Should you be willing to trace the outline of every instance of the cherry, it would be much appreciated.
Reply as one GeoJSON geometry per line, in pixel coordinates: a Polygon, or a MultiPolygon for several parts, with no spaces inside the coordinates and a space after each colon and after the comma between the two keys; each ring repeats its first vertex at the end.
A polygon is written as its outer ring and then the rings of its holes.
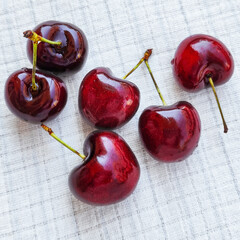
{"type": "Polygon", "coordinates": [[[5,100],[8,107],[15,115],[22,119],[33,123],[37,123],[42,122],[53,119],[59,114],[66,104],[67,100],[67,90],[66,86],[63,81],[59,78],[52,74],[39,71],[36,72],[36,84],[37,90],[32,89],[32,69],[23,68],[12,73],[9,77],[5,85],[5,100]]]}
{"type": "Polygon", "coordinates": [[[133,152],[124,140],[116,133],[109,131],[95,131],[89,134],[84,143],[84,156],[69,146],[56,136],[50,128],[43,124],[41,126],[53,137],[82,158],[84,162],[72,170],[69,176],[69,186],[71,191],[76,198],[88,204],[95,205],[109,205],[123,200],[131,194],[137,185],[140,175],[140,168],[137,160],[133,152]]]}
{"type": "Polygon", "coordinates": [[[200,119],[198,114],[195,108],[189,103],[185,101],[181,101],[169,106],[151,106],[145,109],[141,115],[139,121],[139,130],[141,139],[145,147],[153,158],[165,162],[174,162],[183,160],[191,155],[195,148],[197,147],[200,135],[200,119]]]}
{"type": "Polygon", "coordinates": [[[140,93],[136,85],[128,81],[123,81],[120,79],[113,77],[110,69],[104,68],[95,68],[86,75],[81,84],[79,91],[79,110],[83,117],[93,126],[99,128],[106,128],[110,129],[122,126],[131,119],[136,112],[139,106],[140,93]]]}
{"type": "Polygon", "coordinates": [[[183,160],[192,154],[192,153],[197,146],[200,137],[201,123],[197,110],[189,103],[185,101],[181,101],[169,106],[167,106],[152,73],[147,58],[145,62],[157,90],[164,106],[151,106],[145,109],[142,113],[139,120],[139,130],[141,141],[151,156],[157,160],[165,162],[175,162],[183,160]]]}
{"type": "MultiPolygon", "coordinates": [[[[80,86],[79,91],[79,110],[82,115],[87,122],[91,125],[98,128],[109,129],[118,128],[122,126],[128,122],[134,115],[138,109],[139,106],[140,94],[139,90],[136,85],[131,82],[114,77],[112,73],[108,68],[99,67],[90,71],[84,78],[80,86]]],[[[145,55],[138,63],[123,79],[130,75],[144,60],[145,55]]],[[[151,50],[146,51],[146,55],[151,55],[151,50]]]]}
{"type": "Polygon", "coordinates": [[[233,59],[230,52],[222,42],[215,38],[210,36],[201,34],[196,34],[198,35],[193,35],[183,40],[178,47],[175,54],[174,58],[171,63],[173,64],[173,72],[176,79],[179,84],[184,90],[194,92],[198,91],[206,87],[211,86],[214,92],[222,118],[224,127],[224,132],[227,132],[228,130],[225,120],[223,116],[219,101],[216,93],[214,85],[220,85],[225,83],[229,80],[233,73],[234,68],[234,64],[233,59]]]}
{"type": "MultiPolygon", "coordinates": [[[[56,72],[61,72],[70,71],[74,73],[80,70],[83,66],[86,60],[88,52],[88,45],[87,40],[83,31],[74,25],[69,23],[62,22],[56,21],[47,21],[42,23],[35,27],[33,31],[40,36],[52,41],[57,41],[62,43],[59,45],[50,45],[44,42],[40,43],[37,51],[38,55],[37,60],[37,68],[56,72]]],[[[33,43],[29,40],[27,43],[27,54],[30,61],[33,62],[33,43]]]]}

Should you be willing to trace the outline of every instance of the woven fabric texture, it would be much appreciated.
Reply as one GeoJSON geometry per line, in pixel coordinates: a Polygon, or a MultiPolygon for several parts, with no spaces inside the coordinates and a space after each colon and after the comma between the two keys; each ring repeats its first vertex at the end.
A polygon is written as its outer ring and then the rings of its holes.
{"type": "Polygon", "coordinates": [[[154,239],[169,240],[216,240],[240,240],[240,80],[240,0],[234,0],[113,0],[50,0],[0,0],[0,180],[0,240],[92,240],[150,240],[154,239]],[[199,112],[202,124],[202,132],[198,147],[188,159],[179,163],[165,164],[153,160],[144,149],[140,141],[138,131],[138,120],[141,113],[147,106],[161,103],[150,77],[144,64],[128,78],[139,87],[141,94],[141,103],[138,111],[131,121],[116,131],[126,140],[138,158],[141,168],[141,176],[138,186],[131,196],[118,204],[102,207],[89,206],[75,199],[71,194],[68,187],[68,176],[70,171],[81,162],[79,158],[54,140],[37,125],[32,125],[18,119],[7,109],[4,98],[4,84],[9,75],[16,70],[25,67],[32,67],[26,56],[26,39],[22,37],[22,32],[29,29],[46,20],[58,20],[73,23],[85,31],[89,44],[89,55],[83,70],[72,76],[62,76],[68,87],[69,95],[67,105],[60,115],[48,124],[60,138],[80,151],[87,135],[94,130],[80,116],[77,102],[79,85],[87,72],[96,67],[101,66],[109,67],[115,76],[122,77],[134,66],[148,48],[153,48],[153,53],[149,61],[153,72],[167,103],[172,104],[180,100],[190,101],[199,112]],[[187,93],[179,88],[173,78],[171,60],[179,43],[186,37],[196,33],[205,33],[220,39],[230,49],[235,61],[235,70],[230,82],[216,88],[229,129],[228,134],[224,134],[220,115],[211,89],[206,89],[196,93],[187,93]]]}

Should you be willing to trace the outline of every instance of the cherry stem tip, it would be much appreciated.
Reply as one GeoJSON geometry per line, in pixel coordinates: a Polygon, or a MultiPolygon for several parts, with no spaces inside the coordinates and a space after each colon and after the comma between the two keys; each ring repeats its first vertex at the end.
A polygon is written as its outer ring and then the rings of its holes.
{"type": "Polygon", "coordinates": [[[133,69],[122,78],[125,79],[139,67],[144,60],[148,60],[152,53],[152,49],[149,49],[145,51],[144,55],[133,69]]]}
{"type": "Polygon", "coordinates": [[[24,32],[23,31],[23,36],[26,38],[31,38],[33,35],[33,31],[29,30],[28,30],[24,32]]]}

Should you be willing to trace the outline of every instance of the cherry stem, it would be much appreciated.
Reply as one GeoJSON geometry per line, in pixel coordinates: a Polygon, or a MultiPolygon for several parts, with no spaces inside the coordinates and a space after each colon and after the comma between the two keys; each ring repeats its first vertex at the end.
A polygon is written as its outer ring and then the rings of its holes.
{"type": "Polygon", "coordinates": [[[209,82],[211,86],[217,102],[218,106],[221,116],[223,123],[224,129],[224,133],[227,133],[228,132],[228,128],[224,118],[222,110],[220,104],[215,88],[213,81],[211,77],[208,77],[209,82]]]}
{"type": "Polygon", "coordinates": [[[54,45],[61,45],[61,42],[59,41],[55,42],[42,37],[43,36],[40,36],[36,33],[30,30],[28,30],[23,33],[25,37],[33,41],[33,61],[32,78],[32,90],[35,91],[37,90],[37,87],[35,79],[36,70],[37,54],[37,47],[40,42],[43,42],[48,43],[54,45]]]}
{"type": "Polygon", "coordinates": [[[125,79],[137,69],[145,59],[147,59],[151,56],[152,52],[152,49],[148,49],[144,54],[144,55],[133,69],[122,78],[125,79]]]}
{"type": "Polygon", "coordinates": [[[144,59],[146,65],[149,72],[154,83],[156,89],[163,104],[165,106],[167,105],[161,93],[159,88],[153,75],[150,67],[148,61],[148,59],[144,59]]]}
{"type": "Polygon", "coordinates": [[[81,154],[77,151],[64,142],[58,137],[55,135],[51,128],[50,128],[43,124],[41,124],[41,126],[44,130],[48,132],[50,136],[51,136],[67,148],[79,156],[84,160],[85,160],[86,156],[82,154],[81,154]]]}
{"type": "Polygon", "coordinates": [[[37,90],[36,82],[35,81],[36,67],[37,55],[37,51],[38,43],[33,43],[33,62],[32,77],[32,90],[35,91],[37,90]]]}

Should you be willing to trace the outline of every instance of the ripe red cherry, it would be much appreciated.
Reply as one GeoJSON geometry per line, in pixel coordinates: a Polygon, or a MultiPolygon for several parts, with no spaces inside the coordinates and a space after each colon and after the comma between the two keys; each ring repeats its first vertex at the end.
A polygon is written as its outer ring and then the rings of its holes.
{"type": "Polygon", "coordinates": [[[64,107],[67,101],[67,90],[66,86],[63,81],[59,78],[52,74],[39,71],[37,71],[35,77],[37,89],[36,91],[33,91],[32,86],[32,69],[23,68],[11,74],[8,79],[5,85],[5,100],[8,107],[10,111],[20,118],[26,121],[33,123],[38,123],[53,119],[57,116],[64,107]]]}
{"type": "Polygon", "coordinates": [[[216,38],[206,35],[201,34],[197,34],[189,37],[182,41],[178,47],[175,54],[174,58],[172,61],[173,67],[173,71],[175,78],[179,84],[184,90],[193,92],[198,91],[206,87],[211,86],[214,92],[218,105],[222,118],[224,126],[224,132],[227,132],[227,126],[223,116],[219,101],[215,89],[214,84],[217,85],[223,84],[229,80],[233,73],[234,67],[234,62],[231,54],[224,44],[216,38]]]}
{"type": "Polygon", "coordinates": [[[72,192],[76,198],[87,203],[97,205],[103,205],[112,204],[121,201],[131,194],[135,188],[139,179],[140,173],[140,168],[137,159],[125,141],[118,135],[116,133],[103,131],[95,131],[88,136],[84,144],[84,153],[87,157],[82,165],[76,167],[71,173],[69,177],[69,185],[72,192]]]}
{"type": "Polygon", "coordinates": [[[180,44],[177,49],[173,60],[172,60],[174,76],[181,87],[188,91],[198,91],[206,87],[210,86],[209,81],[209,76],[211,77],[215,85],[219,85],[224,83],[228,81],[232,75],[234,68],[234,64],[233,59],[230,52],[222,42],[215,38],[210,36],[201,34],[197,34],[189,37],[183,40],[180,44]]]}
{"type": "Polygon", "coordinates": [[[180,161],[188,157],[194,150],[197,146],[200,137],[201,125],[200,119],[196,109],[189,103],[184,101],[178,102],[172,105],[167,106],[163,98],[149,66],[147,58],[145,62],[156,88],[164,106],[151,106],[145,109],[141,115],[139,121],[139,132],[142,143],[151,156],[157,160],[165,162],[175,162],[180,161]]]}
{"type": "Polygon", "coordinates": [[[181,101],[169,106],[151,106],[145,109],[141,115],[139,121],[139,131],[142,142],[145,147],[152,157],[160,161],[167,162],[173,162],[180,161],[186,158],[191,155],[195,148],[197,147],[200,136],[201,124],[199,116],[196,110],[189,102],[181,101]]]}
{"type": "MultiPolygon", "coordinates": [[[[37,68],[56,72],[63,72],[67,71],[76,72],[80,70],[83,66],[86,60],[88,52],[88,45],[87,40],[83,31],[74,25],[69,23],[62,22],[56,21],[47,21],[42,23],[35,27],[33,31],[39,35],[49,40],[54,41],[60,41],[62,45],[51,45],[45,42],[39,43],[37,53],[37,68]]],[[[33,44],[31,40],[28,40],[27,45],[27,54],[30,61],[33,62],[33,44]]]]}
{"type": "Polygon", "coordinates": [[[79,101],[79,110],[82,115],[91,125],[95,127],[100,128],[110,129],[122,126],[126,123],[133,117],[137,110],[139,106],[139,102],[140,94],[138,89],[136,85],[128,81],[113,77],[112,73],[110,69],[104,68],[95,68],[87,74],[80,85],[78,103],[79,101]]]}
{"type": "Polygon", "coordinates": [[[69,186],[71,191],[76,198],[86,203],[93,205],[109,205],[123,200],[133,192],[138,182],[140,175],[140,167],[134,154],[123,138],[121,138],[117,133],[106,131],[94,131],[87,137],[84,143],[84,156],[69,146],[56,136],[50,128],[43,124],[42,125],[43,129],[47,131],[50,135],[83,159],[83,163],[73,169],[69,176],[69,186]]]}

